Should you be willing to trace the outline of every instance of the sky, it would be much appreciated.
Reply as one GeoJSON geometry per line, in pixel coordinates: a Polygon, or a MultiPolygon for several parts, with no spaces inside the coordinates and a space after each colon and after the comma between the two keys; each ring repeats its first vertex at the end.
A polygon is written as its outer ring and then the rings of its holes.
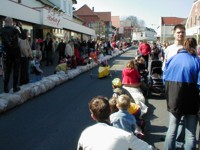
{"type": "Polygon", "coordinates": [[[77,0],[77,4],[72,5],[77,9],[75,10],[77,10],[85,4],[87,4],[90,8],[94,7],[94,11],[97,12],[111,12],[111,16],[119,16],[121,17],[136,16],[137,18],[145,21],[147,27],[153,28],[157,28],[160,22],[160,18],[163,17],[175,17],[186,18],[188,17],[193,4],[194,0],[77,0]]]}

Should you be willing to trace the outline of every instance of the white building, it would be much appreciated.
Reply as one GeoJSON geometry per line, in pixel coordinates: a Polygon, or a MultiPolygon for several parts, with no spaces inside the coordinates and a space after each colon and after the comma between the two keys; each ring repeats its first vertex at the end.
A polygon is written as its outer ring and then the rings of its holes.
{"type": "Polygon", "coordinates": [[[185,22],[186,18],[172,17],[161,17],[160,22],[160,24],[158,30],[157,29],[158,35],[157,33],[158,40],[161,44],[162,43],[165,41],[170,42],[168,43],[172,43],[174,42],[173,29],[176,24],[185,24],[185,22]]]}
{"type": "Polygon", "coordinates": [[[156,36],[157,34],[154,29],[145,27],[143,28],[137,28],[133,30],[132,35],[132,41],[139,41],[143,40],[152,41],[156,41],[156,36]]]}
{"type": "Polygon", "coordinates": [[[188,16],[189,16],[186,22],[186,35],[188,36],[192,36],[196,38],[198,43],[200,43],[200,0],[196,0],[196,2],[195,0],[191,8],[190,12],[188,16]]]}
{"type": "Polygon", "coordinates": [[[95,31],[89,28],[77,23],[73,21],[72,0],[1,0],[0,3],[0,26],[3,26],[3,21],[6,16],[12,17],[15,20],[21,21],[23,25],[23,28],[29,29],[32,37],[40,38],[44,38],[47,32],[49,32],[53,33],[56,38],[57,39],[62,38],[66,38],[64,39],[68,40],[72,38],[82,38],[85,36],[89,38],[92,36],[95,36],[95,31]]]}

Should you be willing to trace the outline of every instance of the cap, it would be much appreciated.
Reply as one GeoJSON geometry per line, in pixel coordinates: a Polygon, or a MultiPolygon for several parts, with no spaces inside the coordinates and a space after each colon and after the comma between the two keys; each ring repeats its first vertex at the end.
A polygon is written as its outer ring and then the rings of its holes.
{"type": "Polygon", "coordinates": [[[112,80],[112,85],[116,87],[121,87],[122,84],[120,79],[118,78],[116,78],[112,80]]]}

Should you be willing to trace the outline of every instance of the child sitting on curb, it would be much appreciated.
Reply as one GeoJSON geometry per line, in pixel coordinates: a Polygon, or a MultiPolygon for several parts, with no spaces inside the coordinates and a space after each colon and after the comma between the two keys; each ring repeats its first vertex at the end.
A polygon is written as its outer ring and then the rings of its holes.
{"type": "Polygon", "coordinates": [[[115,127],[120,128],[126,131],[133,133],[135,133],[135,130],[137,126],[135,117],[129,113],[128,114],[128,109],[130,106],[130,98],[126,95],[120,95],[116,100],[116,105],[118,109],[118,111],[111,114],[110,116],[110,120],[111,124],[115,127]]]}
{"type": "MultiPolygon", "coordinates": [[[[131,103],[129,109],[128,107],[128,112],[134,116],[135,116],[137,126],[136,127],[135,131],[135,135],[139,138],[143,140],[144,139],[144,135],[142,130],[144,129],[145,124],[144,120],[139,118],[137,115],[137,113],[140,114],[136,111],[141,109],[136,105],[133,103],[131,103]]],[[[116,112],[120,110],[118,109],[117,104],[117,97],[113,97],[109,99],[110,108],[111,110],[111,114],[116,112]]]]}
{"type": "Polygon", "coordinates": [[[63,73],[63,74],[67,73],[68,67],[68,62],[65,56],[64,59],[63,57],[60,61],[60,65],[59,63],[55,68],[54,74],[59,73],[63,73]]]}
{"type": "Polygon", "coordinates": [[[36,50],[33,50],[33,60],[31,62],[31,73],[36,75],[36,78],[32,80],[29,81],[32,83],[33,83],[41,80],[42,78],[43,71],[40,67],[40,62],[42,59],[42,52],[40,50],[40,44],[37,44],[36,46],[36,50]]]}
{"type": "Polygon", "coordinates": [[[122,84],[120,79],[118,78],[114,78],[112,81],[113,95],[112,97],[118,97],[120,95],[125,94],[125,91],[121,88],[122,84]]]}
{"type": "MultiPolygon", "coordinates": [[[[145,123],[143,119],[142,119],[140,106],[132,102],[130,102],[130,107],[128,108],[128,112],[133,115],[134,115],[136,120],[137,126],[136,133],[137,131],[136,135],[140,138],[142,139],[144,138],[144,134],[142,132],[143,128],[144,130],[145,123]]],[[[115,110],[119,110],[117,109],[116,108],[116,101],[117,97],[119,97],[121,95],[126,94],[125,90],[121,87],[122,85],[121,80],[118,78],[116,78],[112,80],[113,95],[109,102],[111,106],[111,109],[115,110]]]]}

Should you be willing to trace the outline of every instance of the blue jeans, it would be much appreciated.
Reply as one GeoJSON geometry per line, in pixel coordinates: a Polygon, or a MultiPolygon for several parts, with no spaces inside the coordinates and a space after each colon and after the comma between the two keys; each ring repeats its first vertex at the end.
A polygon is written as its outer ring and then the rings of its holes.
{"type": "MultiPolygon", "coordinates": [[[[198,115],[184,115],[185,129],[185,150],[195,150],[196,148],[196,129],[198,121],[197,116],[198,115]]],[[[181,115],[176,117],[171,113],[169,113],[169,126],[165,140],[164,146],[164,150],[175,150],[176,148],[176,139],[178,130],[178,126],[180,121],[182,117],[181,115]]]]}
{"type": "Polygon", "coordinates": [[[178,130],[176,136],[176,148],[180,148],[179,149],[183,148],[183,147],[185,143],[185,125],[184,116],[182,116],[180,121],[178,125],[178,130]]]}

